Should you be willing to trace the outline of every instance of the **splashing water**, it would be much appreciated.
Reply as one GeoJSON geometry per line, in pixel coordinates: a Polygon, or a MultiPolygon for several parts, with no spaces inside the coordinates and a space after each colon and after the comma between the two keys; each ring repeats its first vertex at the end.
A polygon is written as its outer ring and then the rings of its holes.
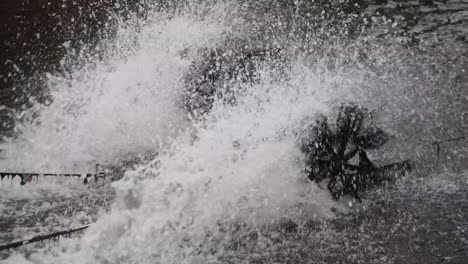
{"type": "Polygon", "coordinates": [[[181,126],[187,126],[184,122],[185,116],[175,105],[175,100],[181,91],[181,78],[191,62],[177,54],[187,47],[193,48],[210,46],[221,34],[224,29],[221,25],[175,19],[166,24],[162,23],[142,27],[138,33],[130,26],[121,28],[113,46],[106,59],[85,66],[65,77],[50,76],[49,81],[53,102],[50,106],[40,106],[34,110],[40,113],[40,117],[31,121],[32,125],[28,124],[19,128],[20,138],[9,140],[2,148],[8,149],[8,159],[1,166],[2,168],[44,171],[50,170],[65,171],[74,169],[66,166],[111,162],[125,154],[139,152],[157,151],[167,136],[174,136],[181,126]]]}
{"type": "MultiPolygon", "coordinates": [[[[17,126],[18,136],[1,144],[3,158],[0,165],[3,170],[46,171],[88,171],[97,163],[112,165],[135,156],[158,153],[154,159],[137,165],[133,170],[128,170],[123,179],[112,184],[117,196],[110,212],[103,214],[82,237],[60,241],[60,245],[51,245],[32,254],[27,261],[21,254],[14,254],[8,261],[18,263],[208,263],[228,253],[236,232],[225,231],[230,227],[243,224],[248,231],[257,230],[262,237],[262,228],[279,223],[284,217],[299,222],[304,220],[331,216],[330,208],[338,206],[324,190],[306,182],[303,172],[302,156],[296,142],[303,120],[313,118],[317,114],[331,112],[331,106],[342,100],[362,100],[385,90],[385,85],[369,88],[372,84],[367,66],[311,67],[307,56],[293,56],[282,66],[273,59],[257,63],[258,80],[250,83],[235,80],[228,84],[238,92],[235,104],[227,104],[220,98],[214,101],[212,110],[202,119],[192,119],[180,104],[186,85],[184,81],[193,62],[200,59],[199,49],[226,46],[246,21],[232,15],[232,6],[217,6],[200,17],[188,14],[169,16],[161,12],[150,14],[146,20],[130,20],[120,26],[114,39],[108,41],[104,55],[62,76],[48,76],[52,100],[49,106],[37,105],[23,113],[22,120],[30,120],[17,126]],[[278,79],[275,75],[279,66],[285,71],[285,77],[278,79]],[[370,81],[362,88],[363,81],[370,81]]],[[[376,58],[386,51],[376,51],[376,58]]],[[[386,93],[395,96],[400,90],[386,93]]],[[[388,73],[385,78],[395,77],[388,73]]]]}

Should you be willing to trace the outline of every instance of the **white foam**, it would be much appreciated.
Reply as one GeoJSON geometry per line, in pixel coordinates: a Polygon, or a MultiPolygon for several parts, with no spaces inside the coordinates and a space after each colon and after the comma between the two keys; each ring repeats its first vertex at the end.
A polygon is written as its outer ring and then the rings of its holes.
{"type": "MultiPolygon", "coordinates": [[[[207,233],[214,231],[218,223],[232,223],[239,221],[258,227],[274,223],[285,217],[296,221],[318,217],[330,217],[330,207],[336,206],[328,193],[307,182],[303,173],[302,155],[298,149],[295,131],[301,120],[314,114],[327,111],[328,107],[320,100],[326,100],[327,82],[312,82],[314,71],[303,71],[301,76],[292,77],[289,82],[275,83],[268,75],[268,71],[264,71],[260,82],[247,87],[235,106],[217,102],[203,123],[194,123],[196,140],[193,139],[193,131],[189,131],[172,140],[171,148],[166,148],[156,159],[127,173],[124,179],[113,184],[117,192],[117,200],[110,214],[102,217],[85,235],[82,239],[66,249],[58,259],[41,254],[34,256],[35,261],[47,259],[51,262],[90,263],[104,261],[134,263],[176,263],[191,262],[207,233]],[[78,242],[79,250],[75,250],[78,242]]],[[[229,239],[219,239],[219,248],[229,243],[229,239]]]]}

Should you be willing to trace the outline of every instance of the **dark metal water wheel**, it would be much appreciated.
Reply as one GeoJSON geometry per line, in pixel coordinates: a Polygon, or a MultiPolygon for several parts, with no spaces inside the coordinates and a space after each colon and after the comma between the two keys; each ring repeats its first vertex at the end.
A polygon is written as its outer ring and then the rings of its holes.
{"type": "Polygon", "coordinates": [[[368,116],[368,112],[365,108],[353,104],[341,106],[335,125],[331,128],[326,117],[320,118],[317,123],[312,132],[312,140],[301,147],[307,155],[309,173],[308,178],[312,181],[318,183],[325,179],[329,180],[327,186],[329,190],[335,199],[339,199],[343,194],[351,194],[359,200],[358,191],[371,182],[378,180],[376,177],[371,177],[371,172],[378,170],[368,158],[365,150],[382,146],[388,139],[387,134],[380,129],[375,127],[363,128],[364,120],[368,116]]]}

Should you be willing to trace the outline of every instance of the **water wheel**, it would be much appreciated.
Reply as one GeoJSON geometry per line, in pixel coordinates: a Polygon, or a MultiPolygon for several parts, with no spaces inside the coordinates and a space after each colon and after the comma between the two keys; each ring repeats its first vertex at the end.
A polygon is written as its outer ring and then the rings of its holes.
{"type": "Polygon", "coordinates": [[[308,138],[310,139],[302,145],[302,150],[307,156],[307,164],[308,178],[312,181],[318,183],[328,179],[327,187],[335,199],[339,199],[342,195],[351,194],[356,198],[360,200],[358,192],[367,186],[382,182],[385,178],[381,170],[372,163],[367,156],[366,150],[379,148],[387,142],[389,138],[388,134],[378,127],[370,125],[365,126],[365,122],[369,115],[369,111],[363,107],[353,104],[348,104],[340,107],[338,116],[335,123],[331,124],[326,117],[319,117],[308,138]]]}

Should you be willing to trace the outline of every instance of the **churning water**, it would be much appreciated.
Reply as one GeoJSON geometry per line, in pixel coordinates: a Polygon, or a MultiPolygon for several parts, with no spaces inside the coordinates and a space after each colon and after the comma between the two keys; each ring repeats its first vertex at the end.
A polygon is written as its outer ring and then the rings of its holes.
{"type": "MultiPolygon", "coordinates": [[[[298,144],[304,128],[318,114],[334,114],[334,107],[344,101],[357,101],[372,109],[380,109],[379,123],[397,136],[386,153],[375,153],[373,157],[383,160],[428,156],[428,150],[416,148],[421,140],[434,138],[442,132],[428,129],[435,125],[451,136],[462,130],[452,112],[463,111],[459,66],[449,62],[450,56],[457,56],[457,49],[443,50],[436,54],[413,50],[393,41],[375,40],[368,36],[357,37],[352,45],[334,32],[326,42],[312,34],[306,36],[298,21],[244,10],[240,5],[218,4],[208,6],[194,5],[176,12],[149,11],[145,18],[130,18],[118,25],[114,37],[101,41],[99,53],[76,56],[74,49],[62,62],[64,72],[46,75],[51,99],[47,104],[36,104],[18,115],[17,136],[1,143],[0,169],[8,171],[68,172],[92,172],[96,163],[112,166],[140,157],[120,180],[101,186],[83,186],[80,182],[39,179],[38,185],[17,186],[6,182],[1,188],[2,213],[13,218],[26,217],[29,232],[43,232],[49,230],[30,224],[39,221],[41,225],[68,226],[92,222],[92,226],[81,236],[13,253],[5,262],[13,263],[217,263],[242,258],[242,242],[261,251],[276,239],[271,236],[286,218],[300,224],[334,217],[336,212],[349,210],[332,200],[328,192],[307,181],[298,144]],[[201,117],[188,112],[185,107],[188,81],[207,60],[207,50],[217,50],[221,64],[227,64],[247,51],[276,50],[255,61],[254,69],[240,77],[230,72],[216,84],[218,88],[235,94],[235,102],[226,103],[225,96],[215,97],[210,110],[201,117]],[[70,213],[39,216],[41,210],[61,211],[71,207],[70,213]],[[254,75],[249,81],[245,81],[245,75],[254,75]]],[[[19,238],[28,235],[19,226],[10,227],[19,238]]],[[[326,36],[327,25],[321,25],[321,34],[326,36]]]]}

